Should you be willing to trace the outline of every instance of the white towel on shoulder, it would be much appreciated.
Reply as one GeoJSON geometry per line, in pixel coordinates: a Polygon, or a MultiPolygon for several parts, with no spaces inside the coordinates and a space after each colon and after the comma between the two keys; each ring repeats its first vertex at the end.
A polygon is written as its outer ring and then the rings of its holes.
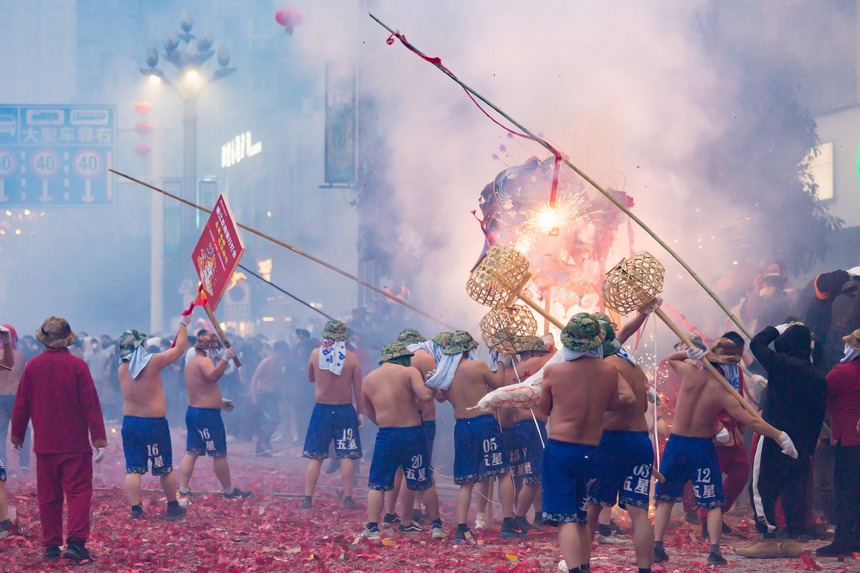
{"type": "MultiPolygon", "coordinates": [[[[448,390],[451,385],[462,355],[463,354],[447,355],[443,354],[441,360],[437,362],[436,370],[432,374],[424,383],[429,387],[435,389],[448,390]]],[[[476,354],[474,349],[466,353],[466,360],[475,360],[476,354]]]]}
{"type": "Polygon", "coordinates": [[[323,339],[320,350],[318,364],[320,369],[329,371],[338,376],[341,374],[346,360],[346,341],[334,341],[327,339],[323,339]]]}
{"type": "Polygon", "coordinates": [[[136,379],[148,364],[154,354],[149,353],[143,345],[136,347],[130,356],[122,358],[120,362],[127,361],[129,364],[129,371],[133,380],[136,379]]]}

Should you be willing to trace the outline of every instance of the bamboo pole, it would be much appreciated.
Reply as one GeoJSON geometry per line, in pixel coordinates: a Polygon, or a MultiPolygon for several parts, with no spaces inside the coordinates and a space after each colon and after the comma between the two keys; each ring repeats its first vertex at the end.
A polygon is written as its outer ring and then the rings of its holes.
{"type": "MultiPolygon", "coordinates": [[[[752,338],[752,334],[742,321],[737,317],[719,297],[673,249],[667,244],[639,218],[586,173],[574,164],[567,157],[562,156],[561,161],[603,195],[635,222],[675,259],[721,308],[726,314],[748,338],[752,338]]],[[[468,86],[442,65],[440,59],[428,57],[410,43],[397,31],[391,28],[371,13],[370,17],[395,37],[409,49],[413,51],[441,71],[470,94],[479,99],[523,132],[532,140],[539,144],[555,155],[559,152],[550,144],[510,116],[489,100],[468,86]]]]}

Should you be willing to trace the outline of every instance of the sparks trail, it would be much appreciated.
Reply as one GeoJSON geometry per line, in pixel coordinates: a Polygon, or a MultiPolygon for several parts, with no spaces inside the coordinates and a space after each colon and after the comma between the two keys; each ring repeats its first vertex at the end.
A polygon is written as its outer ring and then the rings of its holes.
{"type": "MultiPolygon", "coordinates": [[[[246,225],[236,222],[236,226],[293,252],[333,271],[417,313],[447,328],[454,330],[456,329],[450,325],[394,295],[365,281],[350,273],[282,241],[246,225]]],[[[205,213],[211,214],[211,210],[126,174],[111,168],[108,171],[153,190],[205,213]]]]}
{"type": "MultiPolygon", "coordinates": [[[[556,171],[561,161],[609,200],[642,228],[647,233],[686,270],[748,338],[752,338],[752,334],[742,321],[736,316],[711,288],[707,286],[704,282],[682,258],[650,228],[609,192],[587,174],[575,165],[551,144],[531,131],[506,113],[493,103],[463,82],[441,62],[441,58],[427,56],[412,44],[408,42],[403,34],[385,24],[370,12],[370,17],[391,34],[386,42],[390,45],[397,39],[409,50],[436,67],[464,89],[471,99],[477,98],[519,129],[523,133],[518,133],[502,125],[479,106],[482,112],[498,125],[516,135],[529,138],[544,147],[556,157],[556,171]]],[[[551,198],[551,205],[555,202],[554,189],[551,198]]]]}

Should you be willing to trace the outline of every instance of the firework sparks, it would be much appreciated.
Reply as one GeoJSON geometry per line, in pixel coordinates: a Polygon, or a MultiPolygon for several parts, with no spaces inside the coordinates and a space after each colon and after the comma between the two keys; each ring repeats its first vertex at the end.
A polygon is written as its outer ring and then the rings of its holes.
{"type": "Polygon", "coordinates": [[[560,194],[554,208],[547,203],[542,204],[536,209],[528,212],[523,226],[522,235],[529,236],[544,235],[557,236],[562,229],[571,229],[576,221],[588,213],[588,204],[584,193],[578,193],[574,195],[568,194],[560,194]]]}

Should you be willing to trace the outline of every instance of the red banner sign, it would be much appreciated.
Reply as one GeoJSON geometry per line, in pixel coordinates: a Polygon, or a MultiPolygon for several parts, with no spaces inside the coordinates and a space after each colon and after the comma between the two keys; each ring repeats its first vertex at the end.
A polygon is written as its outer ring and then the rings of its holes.
{"type": "Polygon", "coordinates": [[[220,195],[192,255],[192,259],[211,309],[215,310],[222,296],[230,284],[234,272],[245,249],[229,207],[224,196],[220,195]]]}

